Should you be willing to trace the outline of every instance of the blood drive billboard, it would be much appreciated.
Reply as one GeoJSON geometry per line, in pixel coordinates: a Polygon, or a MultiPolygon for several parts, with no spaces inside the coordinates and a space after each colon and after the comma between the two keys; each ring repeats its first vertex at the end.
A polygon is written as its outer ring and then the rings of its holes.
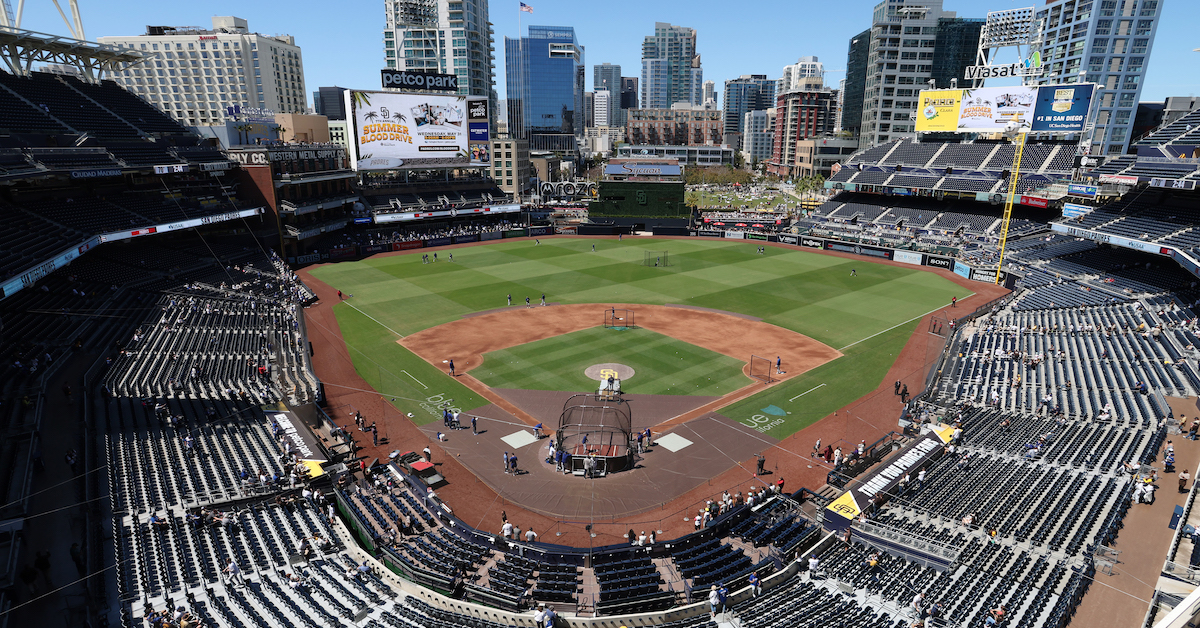
{"type": "Polygon", "coordinates": [[[348,90],[345,95],[348,118],[352,123],[351,162],[355,170],[384,170],[400,168],[446,168],[465,167],[469,164],[467,108],[466,96],[348,90]]]}

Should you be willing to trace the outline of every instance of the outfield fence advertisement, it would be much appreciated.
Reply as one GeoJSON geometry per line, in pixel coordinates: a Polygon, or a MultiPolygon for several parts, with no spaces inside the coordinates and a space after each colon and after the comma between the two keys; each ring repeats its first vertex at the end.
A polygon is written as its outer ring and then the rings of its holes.
{"type": "Polygon", "coordinates": [[[399,168],[445,168],[469,166],[467,111],[466,96],[346,90],[345,103],[354,139],[350,143],[352,167],[356,170],[385,170],[399,168]]]}
{"type": "Polygon", "coordinates": [[[1083,131],[1096,85],[1086,83],[1066,85],[991,87],[968,89],[921,90],[916,122],[916,132],[998,132],[1014,121],[1028,128],[1032,132],[1069,133],[1083,131]]]}

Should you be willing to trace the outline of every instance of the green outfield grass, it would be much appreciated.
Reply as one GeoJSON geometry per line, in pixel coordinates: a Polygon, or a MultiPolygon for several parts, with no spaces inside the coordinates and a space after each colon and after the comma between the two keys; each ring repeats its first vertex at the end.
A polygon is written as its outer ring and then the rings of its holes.
{"type": "Polygon", "coordinates": [[[723,396],[752,382],[740,372],[744,362],[644,329],[615,330],[597,327],[485,354],[483,365],[472,370],[472,375],[491,387],[567,391],[589,391],[597,388],[599,382],[585,376],[584,370],[593,364],[613,362],[634,368],[635,376],[621,384],[625,393],[723,396]]]}
{"type": "MultiPolygon", "coordinates": [[[[329,265],[314,270],[314,276],[353,297],[335,310],[359,372],[371,383],[370,370],[398,387],[410,386],[411,399],[435,388],[417,372],[447,380],[446,393],[460,400],[474,400],[467,391],[395,343],[396,334],[407,335],[478,311],[504,307],[509,293],[517,305],[528,296],[535,304],[544,292],[548,301],[566,303],[614,303],[685,304],[748,314],[816,339],[848,355],[786,384],[767,389],[767,398],[812,381],[818,372],[838,380],[804,397],[810,415],[820,417],[876,387],[893,359],[867,350],[891,339],[902,345],[913,327],[903,325],[969,292],[947,280],[916,268],[881,265],[792,249],[767,247],[765,255],[756,254],[757,241],[630,238],[623,239],[552,238],[536,246],[532,240],[516,240],[454,250],[455,260],[422,265],[421,252],[329,265]],[[645,250],[668,251],[673,266],[656,268],[642,265],[645,250]],[[404,368],[430,389],[402,381],[410,378],[392,367],[404,368]]],[[[795,413],[783,416],[786,425],[770,428],[777,437],[803,426],[795,413]]],[[[727,409],[739,412],[758,403],[758,396],[727,409]]],[[[401,410],[412,411],[412,402],[396,401],[401,410]]]]}

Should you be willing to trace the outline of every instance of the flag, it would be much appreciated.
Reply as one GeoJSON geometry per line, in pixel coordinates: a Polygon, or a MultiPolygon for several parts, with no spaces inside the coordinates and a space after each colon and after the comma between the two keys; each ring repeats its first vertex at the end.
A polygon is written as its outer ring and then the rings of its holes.
{"type": "Polygon", "coordinates": [[[533,13],[533,7],[523,2],[521,2],[520,5],[520,11],[526,12],[533,13]]]}

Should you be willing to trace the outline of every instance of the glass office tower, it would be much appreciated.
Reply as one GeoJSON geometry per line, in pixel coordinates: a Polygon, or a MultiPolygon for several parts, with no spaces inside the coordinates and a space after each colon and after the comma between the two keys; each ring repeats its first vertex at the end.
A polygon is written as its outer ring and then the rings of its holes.
{"type": "Polygon", "coordinates": [[[512,137],[529,140],[529,149],[575,153],[578,139],[584,135],[585,111],[584,107],[585,77],[584,48],[579,45],[573,27],[529,26],[527,37],[505,39],[505,59],[509,130],[512,137]]]}

